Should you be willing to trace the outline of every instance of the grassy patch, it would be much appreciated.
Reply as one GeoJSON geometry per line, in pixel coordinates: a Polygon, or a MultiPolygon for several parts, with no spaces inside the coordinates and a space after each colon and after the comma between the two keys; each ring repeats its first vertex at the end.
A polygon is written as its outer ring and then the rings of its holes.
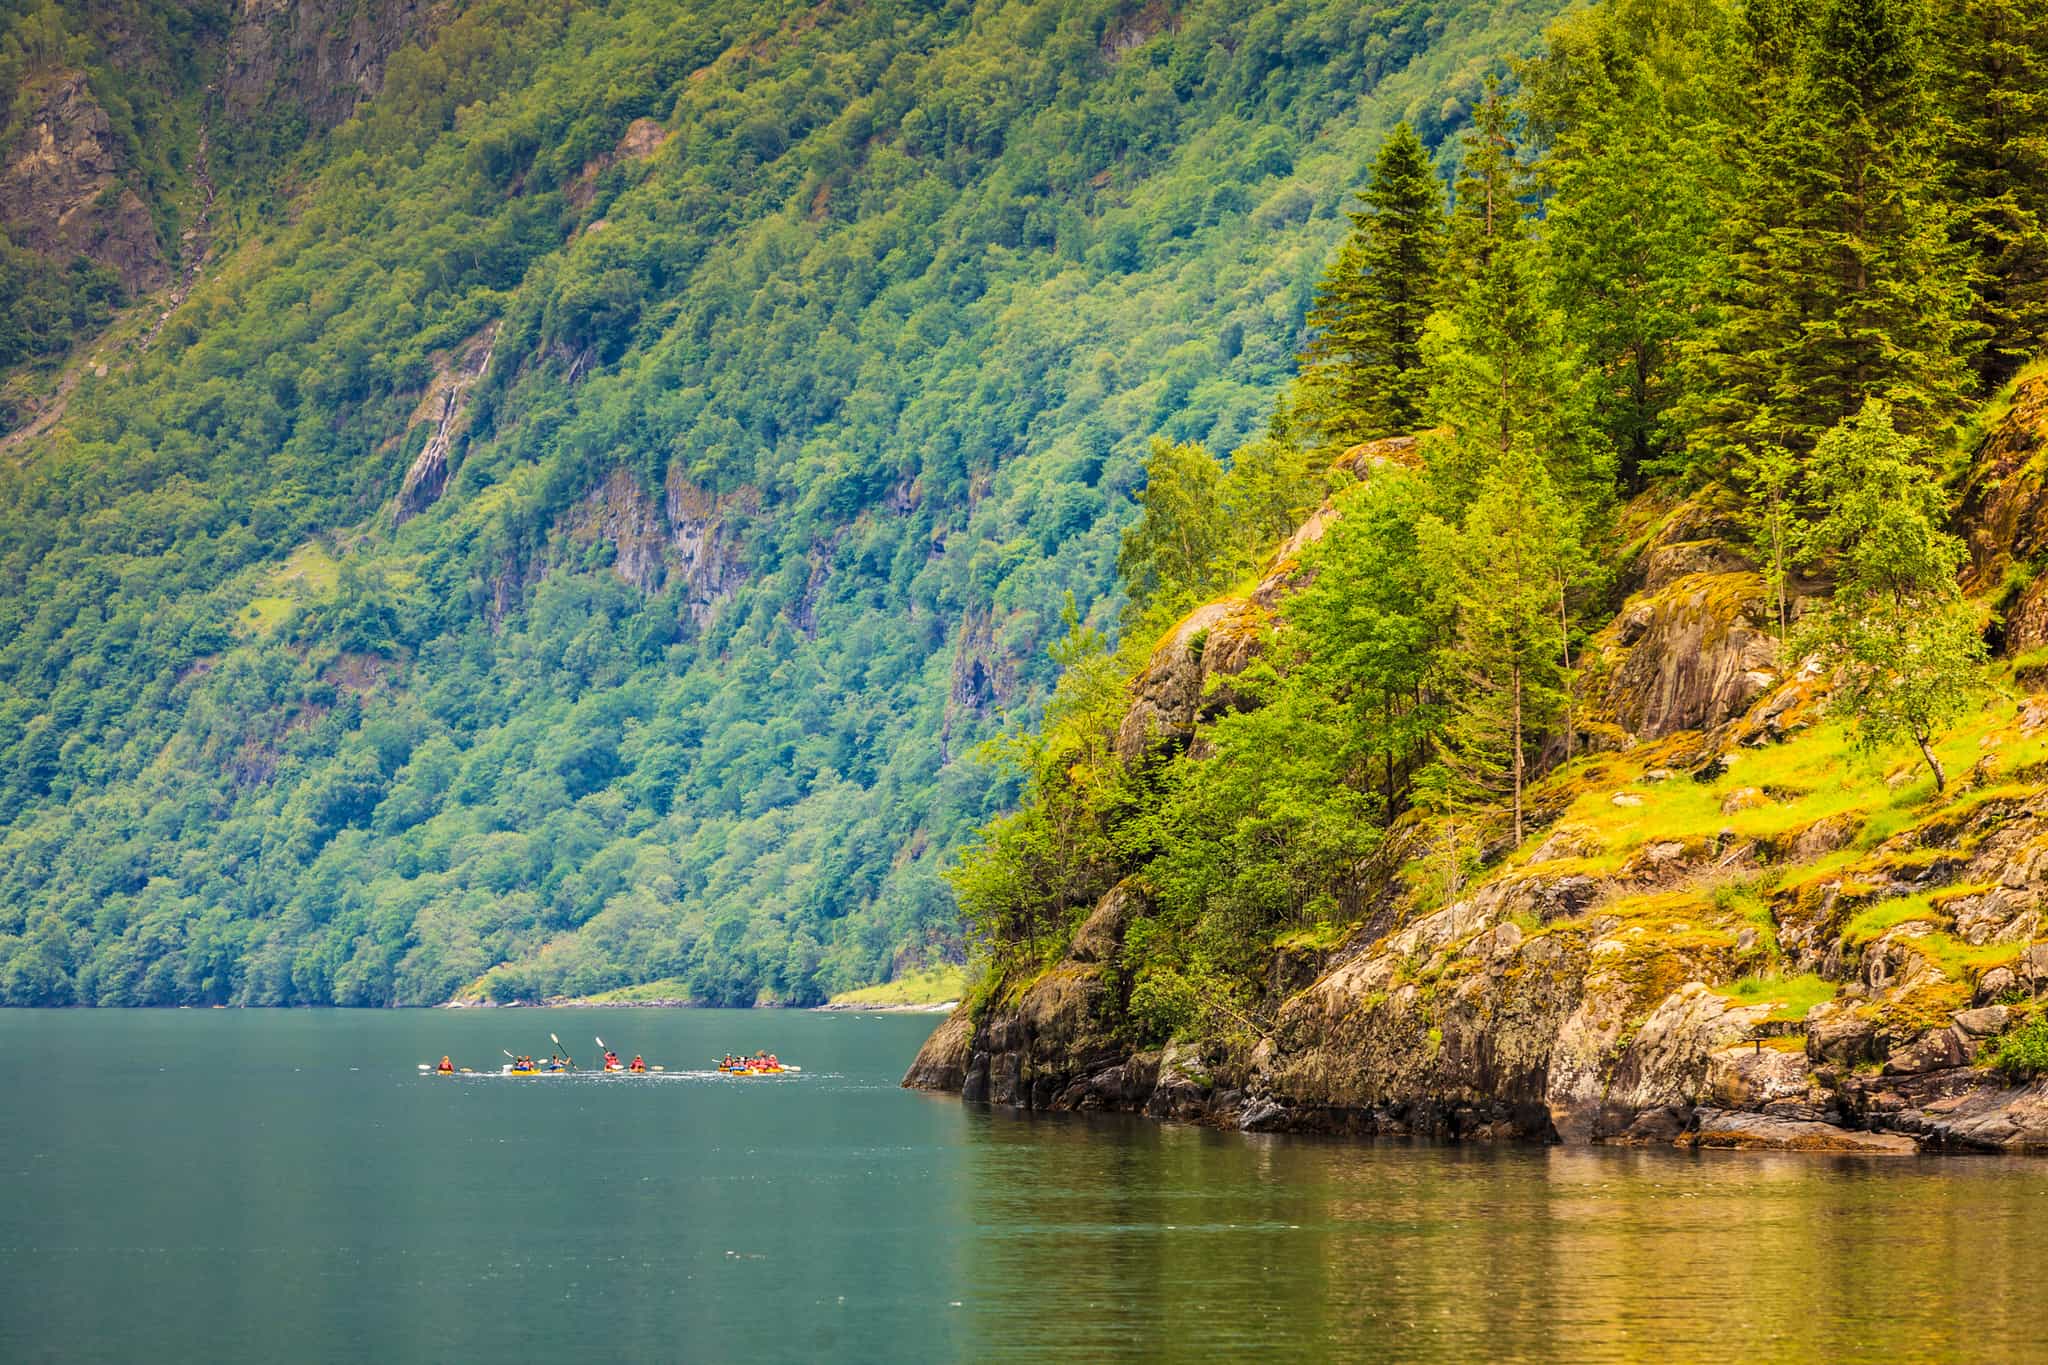
{"type": "Polygon", "coordinates": [[[1898,924],[1910,922],[1939,923],[1940,915],[1925,892],[1879,902],[1860,911],[1850,919],[1842,934],[1842,942],[1853,947],[1870,943],[1898,924]]]}
{"type": "Polygon", "coordinates": [[[1309,951],[1323,951],[1339,946],[1353,926],[1335,922],[1319,922],[1280,933],[1273,939],[1273,948],[1280,950],[1309,951]]]}
{"type": "Polygon", "coordinates": [[[321,595],[333,590],[338,582],[338,564],[327,548],[316,540],[297,547],[277,573],[274,581],[280,586],[298,586],[311,595],[321,595]]]}
{"type": "Polygon", "coordinates": [[[285,624],[296,611],[297,603],[288,597],[265,596],[254,599],[236,615],[236,626],[243,634],[264,638],[271,636],[285,624]]]}
{"type": "Polygon", "coordinates": [[[1727,986],[1718,988],[1718,993],[1748,1004],[1768,1003],[1772,1007],[1766,1019],[1770,1021],[1790,1021],[1803,1019],[1813,1006],[1836,997],[1838,985],[1811,973],[1794,976],[1763,975],[1745,977],[1727,986]]]}
{"type": "Polygon", "coordinates": [[[876,1007],[936,1005],[963,999],[969,983],[964,967],[947,964],[928,968],[899,977],[892,981],[834,995],[830,1002],[836,1006],[876,1007]]]}

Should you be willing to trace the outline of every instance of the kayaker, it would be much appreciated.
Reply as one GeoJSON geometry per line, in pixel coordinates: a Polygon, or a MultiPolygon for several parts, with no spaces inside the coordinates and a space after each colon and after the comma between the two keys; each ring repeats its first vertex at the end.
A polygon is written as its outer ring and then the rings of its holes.
{"type": "Polygon", "coordinates": [[[452,1074],[455,1070],[449,1055],[444,1055],[437,1068],[437,1071],[444,1074],[452,1074]]]}
{"type": "Polygon", "coordinates": [[[635,1072],[645,1072],[647,1068],[642,1056],[636,1054],[629,1066],[629,1070],[635,1072]]]}
{"type": "Polygon", "coordinates": [[[767,1055],[766,1060],[766,1065],[770,1068],[776,1068],[780,1065],[776,1056],[772,1053],[767,1055]]]}
{"type": "Polygon", "coordinates": [[[621,1061],[615,1051],[608,1049],[604,1054],[603,1062],[605,1070],[619,1070],[621,1061]]]}

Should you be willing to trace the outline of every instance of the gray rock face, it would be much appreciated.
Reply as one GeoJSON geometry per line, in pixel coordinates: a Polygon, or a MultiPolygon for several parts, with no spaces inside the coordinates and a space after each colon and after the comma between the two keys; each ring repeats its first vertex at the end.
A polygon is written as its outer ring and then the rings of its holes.
{"type": "Polygon", "coordinates": [[[920,1049],[902,1083],[907,1088],[937,1091],[956,1091],[965,1087],[971,1054],[970,1046],[972,1025],[964,1004],[946,1019],[920,1049]]]}
{"type": "Polygon", "coordinates": [[[1114,741],[1118,757],[1129,763],[1160,759],[1187,749],[1200,719],[1218,714],[1235,702],[1226,688],[1210,686],[1243,670],[1257,654],[1268,614],[1254,603],[1237,599],[1206,604],[1182,620],[1157,646],[1149,662],[1132,685],[1131,702],[1114,741]]]}
{"type": "Polygon", "coordinates": [[[107,116],[81,73],[64,73],[55,78],[36,95],[16,140],[0,160],[0,217],[17,243],[62,261],[80,254],[114,270],[131,291],[150,291],[167,283],[170,274],[149,209],[134,189],[121,180],[124,172],[107,116]]]}
{"type": "Polygon", "coordinates": [[[380,92],[389,58],[402,46],[425,37],[459,10],[457,0],[366,0],[242,0],[231,34],[222,94],[232,115],[247,118],[282,104],[302,110],[315,128],[327,129],[347,119],[362,101],[380,92]]]}

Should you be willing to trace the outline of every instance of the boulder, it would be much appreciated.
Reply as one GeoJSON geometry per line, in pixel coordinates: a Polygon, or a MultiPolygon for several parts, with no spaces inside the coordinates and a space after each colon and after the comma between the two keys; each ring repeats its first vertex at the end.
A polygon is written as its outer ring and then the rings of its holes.
{"type": "Polygon", "coordinates": [[[1263,608],[1241,598],[1208,603],[1183,618],[1158,644],[1146,666],[1132,684],[1130,705],[1120,724],[1114,746],[1119,757],[1129,764],[1168,756],[1186,749],[1200,720],[1237,703],[1226,689],[1210,687],[1211,680],[1235,676],[1257,656],[1269,617],[1263,608]]]}
{"type": "Polygon", "coordinates": [[[939,1091],[953,1091],[963,1089],[972,1055],[971,1042],[973,1029],[972,1022],[964,1004],[953,1012],[925,1042],[900,1083],[905,1088],[939,1091]]]}
{"type": "Polygon", "coordinates": [[[1761,1110],[1770,1105],[1804,1099],[1810,1091],[1808,1058],[1802,1053],[1751,1044],[1726,1047],[1714,1053],[1708,1064],[1706,1088],[1714,1106],[1729,1110],[1761,1110]]]}
{"type": "Polygon", "coordinates": [[[1684,1146],[1757,1150],[1775,1150],[1876,1155],[1915,1155],[1920,1148],[1912,1138],[1900,1134],[1856,1131],[1821,1122],[1756,1113],[1703,1108],[1696,1112],[1694,1128],[1678,1141],[1684,1146]]]}

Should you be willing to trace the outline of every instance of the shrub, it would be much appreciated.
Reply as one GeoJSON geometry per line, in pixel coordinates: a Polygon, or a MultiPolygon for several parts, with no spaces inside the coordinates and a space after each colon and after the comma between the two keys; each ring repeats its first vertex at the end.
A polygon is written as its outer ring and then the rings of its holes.
{"type": "Polygon", "coordinates": [[[2008,1078],[2017,1081],[2028,1080],[2048,1072],[2048,1015],[2036,1015],[1998,1039],[1991,1060],[1993,1066],[2008,1078]]]}

